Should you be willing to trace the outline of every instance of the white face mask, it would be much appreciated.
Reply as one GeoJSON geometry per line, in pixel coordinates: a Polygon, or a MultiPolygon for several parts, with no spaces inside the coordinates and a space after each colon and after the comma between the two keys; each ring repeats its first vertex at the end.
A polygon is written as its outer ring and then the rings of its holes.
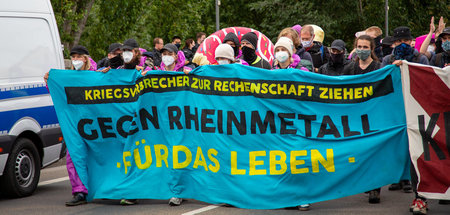
{"type": "Polygon", "coordinates": [[[435,52],[435,47],[430,45],[429,45],[427,49],[428,52],[435,52]]]}
{"type": "Polygon", "coordinates": [[[229,62],[229,61],[230,60],[218,60],[218,64],[221,65],[231,64],[229,62]]]}
{"type": "Polygon", "coordinates": [[[84,62],[80,60],[72,60],[72,65],[74,66],[75,70],[80,70],[84,64],[84,62]]]}
{"type": "Polygon", "coordinates": [[[122,54],[124,62],[127,63],[128,63],[132,60],[133,56],[133,52],[129,51],[124,51],[122,54]]]}
{"type": "Polygon", "coordinates": [[[303,41],[301,42],[303,47],[306,48],[313,46],[312,45],[312,41],[311,40],[309,41],[303,41]]]}
{"type": "Polygon", "coordinates": [[[289,55],[287,51],[279,51],[275,53],[275,57],[278,61],[282,63],[286,62],[286,61],[289,57],[289,55]]]}
{"type": "Polygon", "coordinates": [[[167,66],[168,66],[174,63],[175,60],[174,57],[168,55],[164,55],[163,57],[162,55],[162,62],[167,66]]]}

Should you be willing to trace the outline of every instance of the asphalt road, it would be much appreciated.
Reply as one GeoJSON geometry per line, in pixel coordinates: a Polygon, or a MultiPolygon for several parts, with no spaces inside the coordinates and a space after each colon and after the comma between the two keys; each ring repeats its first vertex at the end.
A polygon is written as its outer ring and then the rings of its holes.
{"type": "MultiPolygon", "coordinates": [[[[381,200],[381,204],[369,204],[367,194],[360,194],[339,199],[322,202],[313,204],[310,211],[299,211],[295,209],[261,210],[250,210],[218,205],[211,205],[207,203],[194,200],[189,200],[177,207],[172,207],[167,204],[168,200],[140,200],[139,204],[131,206],[120,206],[118,200],[96,200],[88,204],[74,207],[66,207],[64,203],[71,198],[71,189],[64,164],[64,160],[46,169],[42,170],[40,183],[35,193],[29,197],[18,199],[9,199],[0,197],[0,215],[13,214],[31,215],[36,214],[106,214],[110,215],[119,214],[165,214],[169,215],[182,214],[189,215],[193,214],[210,215],[234,214],[238,215],[243,214],[281,214],[285,215],[294,214],[306,214],[310,215],[323,214],[337,214],[341,215],[358,214],[375,214],[384,215],[388,214],[399,215],[410,215],[409,206],[413,199],[414,195],[410,193],[409,194],[398,191],[388,191],[386,186],[382,188],[381,200]]],[[[429,200],[429,209],[428,214],[435,215],[450,215],[450,205],[439,205],[437,200],[429,200]]]]}

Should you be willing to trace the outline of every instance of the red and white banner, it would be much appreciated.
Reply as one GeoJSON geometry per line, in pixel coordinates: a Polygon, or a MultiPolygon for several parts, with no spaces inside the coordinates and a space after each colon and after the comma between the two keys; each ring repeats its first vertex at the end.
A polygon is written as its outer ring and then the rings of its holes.
{"type": "Polygon", "coordinates": [[[421,196],[433,199],[450,199],[450,67],[440,68],[411,63],[404,61],[401,67],[403,91],[406,114],[408,134],[410,153],[411,159],[418,177],[418,191],[421,196]]]}

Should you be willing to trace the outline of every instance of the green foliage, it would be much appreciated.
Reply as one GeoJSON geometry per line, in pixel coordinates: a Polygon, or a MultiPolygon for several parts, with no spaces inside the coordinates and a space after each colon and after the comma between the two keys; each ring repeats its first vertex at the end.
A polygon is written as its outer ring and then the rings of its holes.
{"type": "MultiPolygon", "coordinates": [[[[86,12],[85,8],[90,0],[51,0],[60,32],[62,42],[67,46],[73,45],[76,31],[82,31],[79,43],[86,46],[95,60],[99,60],[106,55],[109,44],[116,42],[121,42],[129,38],[135,38],[143,48],[152,49],[154,37],[162,37],[165,43],[171,42],[171,38],[176,35],[184,39],[191,38],[195,39],[196,33],[201,31],[210,34],[215,33],[215,0],[167,0],[163,1],[151,0],[96,0],[89,14],[84,30],[80,29],[80,23],[86,12]]],[[[239,26],[249,27],[259,30],[275,42],[279,32],[284,28],[296,25],[315,24],[322,27],[325,32],[324,44],[328,45],[335,39],[342,39],[347,42],[347,48],[351,49],[355,33],[374,25],[384,29],[385,11],[385,0],[335,0],[319,1],[297,0],[240,0],[230,1],[222,0],[220,7],[220,28],[239,26]]],[[[434,15],[437,21],[441,15],[447,20],[449,16],[450,6],[446,1],[436,0],[389,0],[389,35],[394,28],[402,25],[410,27],[414,36],[428,33],[430,17],[434,15]]]]}

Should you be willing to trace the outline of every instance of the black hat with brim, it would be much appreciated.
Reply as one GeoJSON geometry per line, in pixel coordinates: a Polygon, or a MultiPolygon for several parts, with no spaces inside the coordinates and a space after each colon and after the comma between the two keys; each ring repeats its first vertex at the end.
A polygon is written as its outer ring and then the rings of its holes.
{"type": "Polygon", "coordinates": [[[139,48],[139,45],[135,39],[127,39],[123,44],[121,48],[123,50],[133,50],[135,48],[139,48]]]}
{"type": "Polygon", "coordinates": [[[160,51],[161,53],[165,50],[170,51],[168,52],[172,52],[176,54],[178,52],[178,48],[173,44],[171,43],[169,43],[165,45],[164,46],[160,51]]]}
{"type": "Polygon", "coordinates": [[[450,35],[450,27],[447,27],[447,29],[446,27],[440,35],[450,35]]]}
{"type": "Polygon", "coordinates": [[[123,44],[117,43],[113,43],[109,46],[108,51],[108,53],[111,53],[119,49],[121,49],[122,45],[123,44]]]}
{"type": "Polygon", "coordinates": [[[394,41],[400,40],[403,39],[411,40],[414,38],[411,35],[410,29],[409,28],[404,26],[400,26],[400,27],[395,28],[393,32],[394,41]]]}
{"type": "Polygon", "coordinates": [[[81,45],[77,45],[73,47],[70,52],[70,55],[75,54],[85,55],[89,55],[89,53],[86,47],[85,47],[81,45]]]}
{"type": "Polygon", "coordinates": [[[345,49],[345,42],[342,40],[338,39],[336,40],[335,40],[332,42],[331,47],[332,49],[336,49],[340,51],[344,51],[345,49]]]}
{"type": "Polygon", "coordinates": [[[388,36],[382,39],[382,45],[389,45],[389,46],[393,44],[394,40],[395,39],[391,36],[388,36]]]}

